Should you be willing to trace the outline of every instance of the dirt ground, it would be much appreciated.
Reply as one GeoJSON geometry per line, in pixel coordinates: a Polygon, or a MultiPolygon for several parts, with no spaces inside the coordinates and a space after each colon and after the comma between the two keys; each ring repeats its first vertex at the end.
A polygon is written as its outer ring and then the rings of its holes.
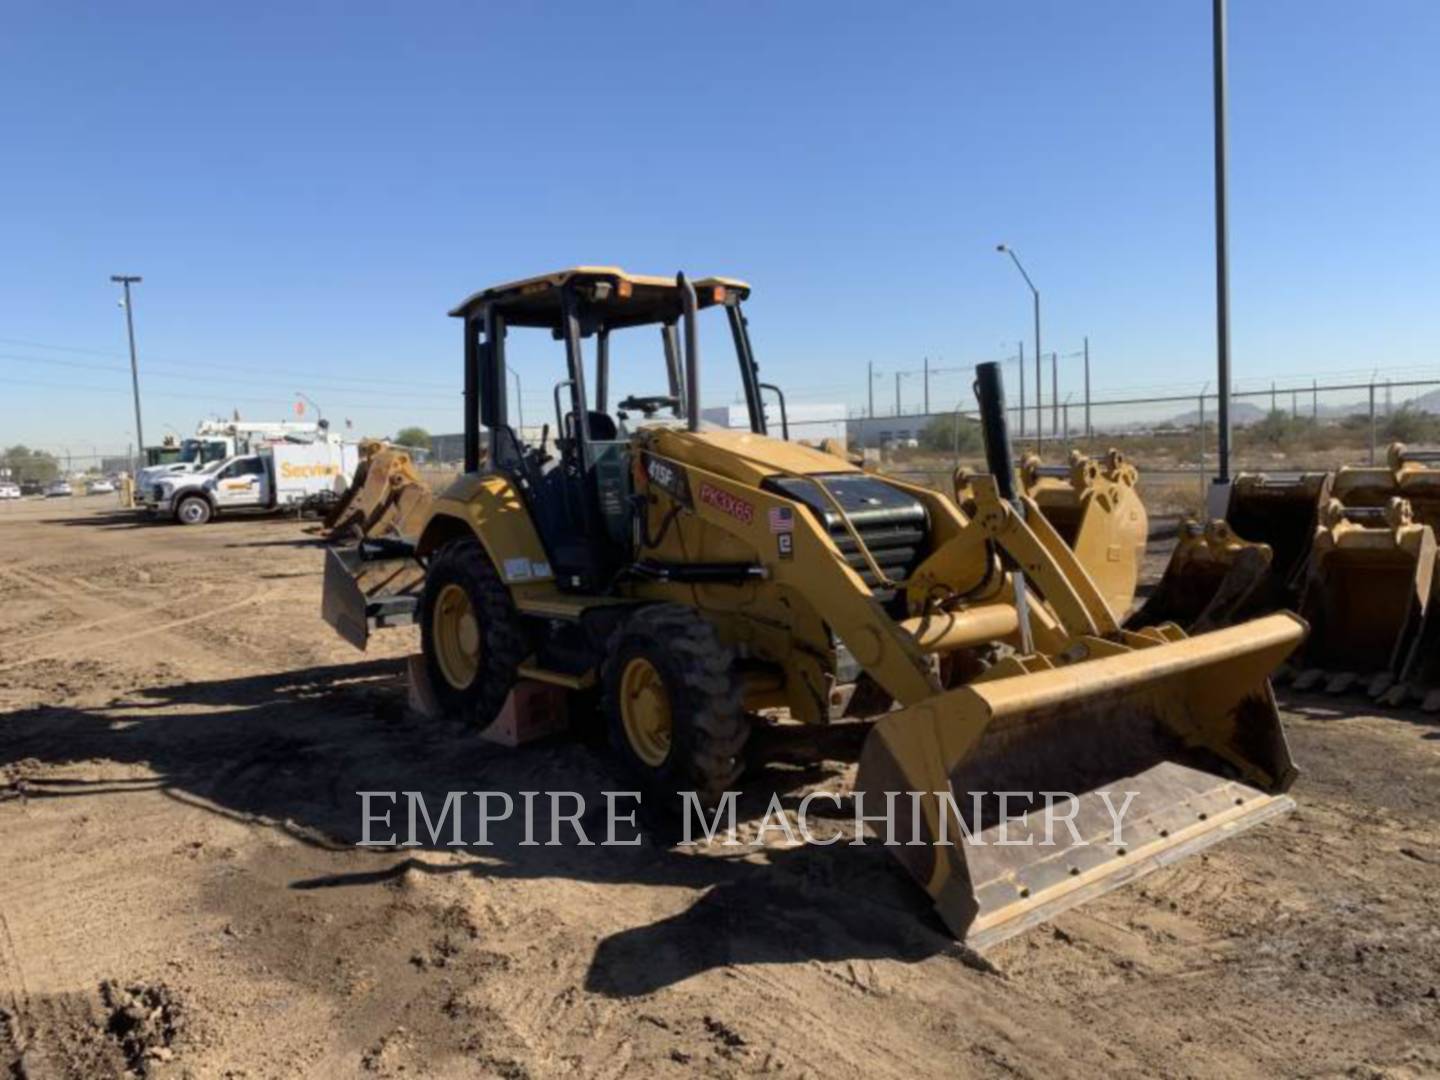
{"type": "MultiPolygon", "coordinates": [[[[1367,715],[1355,700],[1282,697],[1300,780],[1297,811],[1003,943],[980,959],[954,944],[882,847],[776,848],[737,856],[678,852],[649,837],[639,848],[534,847],[361,849],[359,790],[574,790],[592,794],[628,786],[594,742],[562,738],[511,751],[406,714],[400,658],[415,645],[410,629],[357,654],[318,619],[323,552],[296,521],[232,520],[192,529],[138,524],[97,498],[0,504],[0,1075],[19,1077],[368,1075],[917,1077],[924,1076],[1416,1076],[1440,1074],[1440,725],[1414,712],[1367,715]]],[[[748,792],[845,784],[862,731],[830,731],[818,766],[777,736],[748,792]]]]}

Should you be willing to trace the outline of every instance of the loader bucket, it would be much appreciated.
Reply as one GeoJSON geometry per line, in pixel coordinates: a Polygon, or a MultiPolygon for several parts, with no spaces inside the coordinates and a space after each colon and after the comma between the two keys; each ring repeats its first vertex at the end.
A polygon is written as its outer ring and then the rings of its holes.
{"type": "Polygon", "coordinates": [[[980,949],[1293,807],[1286,793],[1296,776],[1267,677],[1302,640],[1306,626],[1297,616],[1282,613],[1192,638],[1151,631],[1148,643],[1089,660],[973,683],[887,715],[876,723],[863,748],[856,787],[871,815],[890,792],[920,792],[918,813],[896,810],[892,851],[928,892],[952,934],[980,949]],[[1118,834],[1110,805],[1122,816],[1118,834]]]}
{"type": "Polygon", "coordinates": [[[424,569],[414,557],[395,546],[386,547],[363,542],[355,546],[327,548],[322,599],[322,617],[343,638],[359,649],[366,649],[370,632],[375,629],[412,623],[424,580],[424,569]]]}
{"type": "Polygon", "coordinates": [[[1388,508],[1343,508],[1334,501],[1326,511],[1325,526],[1317,534],[1313,559],[1299,610],[1313,628],[1298,661],[1303,670],[1295,683],[1304,690],[1323,681],[1331,692],[1347,689],[1357,679],[1367,679],[1374,697],[1381,694],[1413,664],[1412,653],[1428,619],[1436,555],[1435,535],[1427,526],[1414,524],[1409,503],[1393,498],[1388,508]]]}
{"type": "Polygon", "coordinates": [[[1331,476],[1327,473],[1308,473],[1273,477],[1262,474],[1245,474],[1236,477],[1230,493],[1226,521],[1232,531],[1243,539],[1268,545],[1272,552],[1272,589],[1274,606],[1294,607],[1304,576],[1321,509],[1329,499],[1331,476]]]}
{"type": "Polygon", "coordinates": [[[1204,526],[1192,519],[1181,524],[1179,539],[1161,579],[1142,607],[1125,622],[1130,630],[1176,622],[1192,634],[1231,625],[1261,611],[1267,599],[1272,553],[1268,545],[1238,539],[1223,520],[1214,520],[1204,526]]]}

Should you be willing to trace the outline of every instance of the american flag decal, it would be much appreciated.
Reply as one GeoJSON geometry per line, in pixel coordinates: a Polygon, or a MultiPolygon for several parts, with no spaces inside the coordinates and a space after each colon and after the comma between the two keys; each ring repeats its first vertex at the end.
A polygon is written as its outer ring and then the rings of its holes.
{"type": "Polygon", "coordinates": [[[769,527],[773,534],[793,532],[793,510],[789,507],[771,507],[768,512],[769,527]]]}

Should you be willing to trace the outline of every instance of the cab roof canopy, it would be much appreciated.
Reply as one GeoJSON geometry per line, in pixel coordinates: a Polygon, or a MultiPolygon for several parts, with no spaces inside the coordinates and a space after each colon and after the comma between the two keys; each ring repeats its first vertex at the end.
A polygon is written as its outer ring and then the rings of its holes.
{"type": "MultiPolygon", "coordinates": [[[[678,320],[682,312],[682,294],[673,277],[632,274],[617,267],[580,266],[495,286],[474,293],[449,312],[450,316],[468,318],[480,314],[487,305],[495,305],[510,325],[547,328],[558,334],[562,324],[562,289],[570,285],[584,301],[590,315],[608,329],[678,320]]],[[[700,309],[749,297],[749,284],[732,278],[710,277],[691,281],[700,309]]]]}

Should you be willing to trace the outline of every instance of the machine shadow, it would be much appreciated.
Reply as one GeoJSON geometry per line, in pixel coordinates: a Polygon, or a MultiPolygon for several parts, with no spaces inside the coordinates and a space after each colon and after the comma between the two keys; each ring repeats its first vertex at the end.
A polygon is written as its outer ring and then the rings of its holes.
{"type": "MultiPolygon", "coordinates": [[[[516,749],[502,748],[457,725],[424,721],[407,712],[401,661],[376,661],[141,689],[100,708],[37,707],[0,718],[0,800],[90,798],[158,788],[168,796],[231,819],[275,827],[324,855],[310,861],[327,872],[290,883],[296,889],[372,887],[409,872],[526,880],[565,878],[592,883],[680,887],[698,894],[688,907],[654,923],[622,930],[599,942],[585,979],[588,990],[619,997],[650,993],[713,967],[731,964],[891,957],[913,962],[944,951],[967,957],[931,913],[925,897],[877,842],[851,847],[848,834],[833,846],[686,847],[674,819],[643,806],[634,827],[623,821],[634,802],[619,801],[616,837],[641,839],[636,846],[603,846],[608,824],[605,792],[627,792],[632,786],[602,747],[597,723],[578,725],[577,733],[516,749]],[[517,813],[487,829],[491,846],[478,847],[478,799],[465,797],[461,842],[470,859],[437,865],[413,857],[418,850],[456,852],[448,826],[434,839],[421,822],[418,847],[363,847],[362,792],[418,792],[436,819],[449,793],[498,792],[511,797],[517,813]],[[27,761],[62,764],[97,760],[148,766],[155,778],[84,780],[25,776],[27,761]],[[573,792],[584,801],[578,826],[595,846],[582,846],[566,816],[575,803],[547,804],[545,792],[573,792]],[[525,792],[535,792],[534,845],[528,845],[521,813],[525,792]]],[[[761,728],[756,739],[757,763],[736,801],[740,837],[753,833],[773,794],[792,807],[811,786],[833,780],[858,751],[864,725],[805,732],[789,728],[761,728]]],[[[391,810],[389,827],[371,822],[370,840],[406,840],[406,798],[372,801],[372,812],[391,810]]],[[[817,834],[844,833],[849,809],[822,801],[812,823],[817,834]]]]}

